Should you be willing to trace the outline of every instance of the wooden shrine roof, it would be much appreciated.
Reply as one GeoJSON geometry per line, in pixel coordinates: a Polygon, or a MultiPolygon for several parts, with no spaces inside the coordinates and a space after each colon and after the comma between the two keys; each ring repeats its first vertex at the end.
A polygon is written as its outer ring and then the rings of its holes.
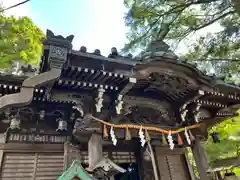
{"type": "Polygon", "coordinates": [[[72,50],[71,42],[74,36],[63,37],[54,35],[51,31],[47,31],[47,37],[43,42],[44,49],[39,68],[35,68],[30,65],[15,65],[12,72],[0,72],[0,92],[3,97],[0,98],[0,110],[7,106],[12,107],[10,101],[18,107],[31,104],[31,100],[45,101],[46,99],[50,101],[72,105],[76,104],[76,100],[82,101],[83,96],[88,98],[83,100],[88,113],[98,114],[100,118],[105,120],[112,116],[111,122],[115,122],[121,120],[130,121],[135,124],[138,119],[155,119],[149,122],[152,125],[160,126],[165,123],[174,127],[182,127],[186,125],[185,123],[197,123],[201,121],[211,126],[227,117],[232,117],[236,115],[235,112],[240,106],[240,87],[236,85],[225,84],[220,78],[209,76],[198,70],[196,66],[179,60],[166,46],[160,42],[153,43],[151,50],[147,50],[140,60],[131,57],[130,55],[125,57],[120,55],[115,48],[112,48],[111,53],[108,57],[101,56],[100,50],[96,49],[93,53],[88,53],[85,47],[81,47],[79,51],[72,50]],[[100,105],[102,109],[101,113],[93,112],[92,107],[100,105]],[[6,100],[15,94],[14,100],[6,100]],[[25,103],[24,96],[29,99],[25,103]],[[16,97],[22,98],[20,103],[16,97]],[[195,122],[192,120],[197,118],[200,119],[195,122]],[[186,118],[191,122],[184,122],[186,118]],[[156,47],[159,43],[161,46],[156,47]]]}

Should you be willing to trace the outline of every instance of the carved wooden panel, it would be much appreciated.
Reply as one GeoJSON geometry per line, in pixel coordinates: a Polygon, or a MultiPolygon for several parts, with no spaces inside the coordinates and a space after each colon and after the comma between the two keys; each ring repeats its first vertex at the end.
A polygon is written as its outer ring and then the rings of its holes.
{"type": "Polygon", "coordinates": [[[170,156],[166,156],[166,160],[168,164],[170,175],[171,180],[189,180],[191,179],[190,176],[186,162],[184,155],[168,155],[170,156]]]}
{"type": "Polygon", "coordinates": [[[173,93],[180,93],[182,91],[186,90],[189,84],[190,83],[186,80],[182,78],[175,76],[174,76],[163,74],[155,73],[155,72],[150,75],[150,80],[154,83],[149,88],[153,86],[157,87],[157,88],[170,94],[173,93]]]}
{"type": "Polygon", "coordinates": [[[32,142],[39,143],[61,143],[61,144],[65,142],[68,138],[67,136],[53,135],[45,135],[28,134],[24,134],[12,133],[8,135],[7,142],[25,142],[34,143],[32,142]]]}
{"type": "Polygon", "coordinates": [[[166,126],[168,125],[172,126],[176,125],[176,118],[175,111],[172,106],[171,104],[166,101],[160,101],[155,99],[151,99],[142,97],[132,96],[124,96],[124,108],[123,110],[126,115],[124,118],[127,122],[127,120],[132,122],[133,123],[137,123],[149,125],[162,125],[166,126]]]}
{"type": "Polygon", "coordinates": [[[177,154],[175,155],[161,155],[157,157],[159,167],[160,175],[161,179],[168,180],[191,180],[187,164],[185,158],[183,154],[177,154]]]}

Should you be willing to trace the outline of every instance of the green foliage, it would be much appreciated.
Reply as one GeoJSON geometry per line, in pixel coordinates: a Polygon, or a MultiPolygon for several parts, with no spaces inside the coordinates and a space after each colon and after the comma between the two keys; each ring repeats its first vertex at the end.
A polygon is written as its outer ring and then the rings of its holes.
{"type": "Polygon", "coordinates": [[[210,135],[207,141],[205,147],[206,152],[210,162],[215,160],[216,159],[222,159],[230,157],[234,157],[239,156],[240,151],[239,146],[240,148],[240,135],[239,137],[240,129],[240,115],[234,118],[228,119],[217,125],[210,130],[209,133],[215,132],[219,133],[220,139],[220,143],[218,143],[214,144],[210,135]],[[228,137],[232,137],[231,136],[236,138],[237,139],[232,139],[228,137]]]}
{"type": "Polygon", "coordinates": [[[220,22],[223,28],[222,30],[216,33],[209,33],[205,36],[200,37],[196,43],[192,44],[192,48],[190,52],[185,55],[189,59],[201,59],[205,69],[206,69],[206,66],[210,66],[209,68],[215,69],[214,73],[219,76],[225,76],[227,81],[239,83],[240,76],[239,78],[240,66],[240,43],[239,38],[240,28],[239,30],[240,24],[240,19],[237,13],[233,15],[230,15],[222,20],[220,22]],[[206,64],[206,60],[211,60],[209,61],[206,64]]]}
{"type": "Polygon", "coordinates": [[[240,168],[234,168],[233,171],[236,175],[238,177],[240,177],[240,168]]]}
{"type": "Polygon", "coordinates": [[[0,68],[7,68],[11,67],[12,61],[16,60],[20,60],[21,62],[29,64],[38,65],[39,63],[42,52],[42,47],[41,40],[44,36],[41,30],[36,26],[33,23],[28,17],[24,17],[18,18],[11,16],[12,17],[7,17],[3,15],[0,15],[0,58],[1,62],[0,64],[0,68]]]}
{"type": "Polygon", "coordinates": [[[218,76],[224,76],[227,80],[235,82],[236,79],[240,79],[239,75],[240,67],[240,43],[239,39],[240,29],[240,19],[237,7],[233,2],[236,1],[220,0],[198,0],[194,1],[174,0],[151,0],[147,1],[143,0],[125,0],[124,3],[129,10],[125,17],[125,22],[130,30],[127,35],[128,41],[124,47],[123,52],[131,51],[138,48],[145,49],[151,41],[158,39],[159,40],[166,40],[173,47],[178,46],[181,41],[185,40],[192,43],[190,39],[196,32],[215,23],[220,24],[222,28],[219,28],[219,31],[215,33],[209,33],[205,36],[199,37],[195,43],[188,45],[192,47],[189,53],[185,54],[187,58],[203,62],[201,64],[204,70],[207,68],[208,72],[214,69],[214,73],[218,76]],[[216,59],[210,62],[209,59],[216,59]]]}

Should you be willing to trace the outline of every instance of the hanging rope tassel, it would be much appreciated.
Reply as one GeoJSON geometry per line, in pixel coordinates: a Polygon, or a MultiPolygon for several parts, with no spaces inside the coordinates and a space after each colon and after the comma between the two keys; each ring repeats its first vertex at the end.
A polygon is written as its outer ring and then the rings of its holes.
{"type": "Polygon", "coordinates": [[[189,145],[191,145],[191,140],[187,129],[185,127],[185,132],[184,132],[186,140],[189,145]]]}
{"type": "Polygon", "coordinates": [[[132,139],[131,134],[128,128],[128,126],[125,131],[125,140],[131,140],[132,139]]]}
{"type": "Polygon", "coordinates": [[[106,139],[104,140],[108,139],[109,135],[108,134],[107,126],[105,124],[103,127],[103,139],[106,139]]]}
{"type": "Polygon", "coordinates": [[[163,145],[167,145],[168,144],[164,134],[162,132],[162,143],[163,145]]]}
{"type": "Polygon", "coordinates": [[[173,138],[170,130],[169,133],[167,137],[170,149],[173,150],[175,145],[173,141],[173,138]]]}
{"type": "Polygon", "coordinates": [[[156,160],[155,159],[153,150],[151,145],[150,142],[147,141],[148,147],[150,153],[152,165],[154,174],[155,180],[159,180],[158,175],[157,167],[156,160]]]}
{"type": "Polygon", "coordinates": [[[147,130],[145,130],[145,132],[146,142],[150,142],[151,140],[151,138],[147,130]]]}
{"type": "Polygon", "coordinates": [[[189,136],[191,140],[191,141],[195,141],[195,138],[189,129],[188,133],[189,131],[189,136]]]}
{"type": "Polygon", "coordinates": [[[178,133],[178,145],[182,146],[183,145],[183,141],[180,135],[178,133]]]}

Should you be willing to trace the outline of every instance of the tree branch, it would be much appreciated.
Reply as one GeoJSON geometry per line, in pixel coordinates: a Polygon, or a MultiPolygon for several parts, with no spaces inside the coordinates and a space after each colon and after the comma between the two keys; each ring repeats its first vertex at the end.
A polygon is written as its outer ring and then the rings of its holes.
{"type": "Polygon", "coordinates": [[[198,27],[192,28],[192,30],[196,31],[206,27],[210,25],[223,18],[231,14],[237,13],[236,12],[236,10],[232,11],[230,11],[220,16],[219,16],[216,18],[210,21],[209,22],[198,27]]]}
{"type": "Polygon", "coordinates": [[[238,0],[232,0],[233,4],[234,2],[234,7],[239,15],[240,15],[240,1],[238,0]]]}

